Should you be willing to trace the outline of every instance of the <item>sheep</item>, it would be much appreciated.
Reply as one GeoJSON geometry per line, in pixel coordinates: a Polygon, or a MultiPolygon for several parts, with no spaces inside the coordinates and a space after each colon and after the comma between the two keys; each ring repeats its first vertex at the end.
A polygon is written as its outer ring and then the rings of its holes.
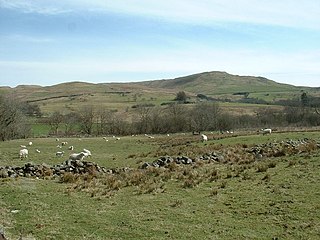
{"type": "Polygon", "coordinates": [[[59,138],[56,138],[56,141],[59,142],[60,141],[59,138]]]}
{"type": "Polygon", "coordinates": [[[34,143],[31,141],[27,144],[30,146],[34,143]]]}
{"type": "Polygon", "coordinates": [[[201,133],[201,138],[202,142],[208,141],[208,137],[206,135],[202,134],[201,133]]]}
{"type": "Polygon", "coordinates": [[[26,145],[20,145],[21,148],[26,148],[26,145]]]}
{"type": "Polygon", "coordinates": [[[90,156],[91,156],[91,151],[88,150],[84,148],[82,152],[86,153],[85,154],[85,155],[90,156]]]}
{"type": "Polygon", "coordinates": [[[68,142],[61,142],[61,146],[64,146],[68,144],[68,142]]]}
{"type": "Polygon", "coordinates": [[[82,152],[78,153],[74,153],[69,155],[69,160],[83,160],[83,159],[86,155],[86,153],[82,152]]]}
{"type": "Polygon", "coordinates": [[[69,150],[73,151],[74,150],[74,146],[69,146],[68,149],[69,150]]]}
{"type": "Polygon", "coordinates": [[[19,153],[19,157],[22,159],[23,158],[27,158],[28,156],[28,149],[24,148],[22,149],[21,149],[19,153]]]}
{"type": "Polygon", "coordinates": [[[271,134],[272,130],[269,128],[264,128],[266,129],[261,129],[263,135],[267,134],[271,134]]]}
{"type": "Polygon", "coordinates": [[[38,149],[34,150],[38,153],[42,152],[38,149]]]}
{"type": "Polygon", "coordinates": [[[58,157],[62,157],[64,155],[64,151],[59,151],[57,152],[56,153],[57,158],[58,157]]]}

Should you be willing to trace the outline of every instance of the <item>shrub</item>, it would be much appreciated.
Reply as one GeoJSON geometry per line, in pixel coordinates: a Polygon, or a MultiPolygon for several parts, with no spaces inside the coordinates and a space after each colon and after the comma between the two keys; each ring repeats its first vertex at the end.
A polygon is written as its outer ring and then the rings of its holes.
{"type": "Polygon", "coordinates": [[[64,173],[60,178],[60,182],[63,183],[76,183],[79,179],[79,175],[77,174],[75,174],[67,172],[68,173],[64,173]]]}
{"type": "Polygon", "coordinates": [[[268,168],[268,165],[266,164],[259,164],[257,167],[257,172],[266,172],[268,168]]]}

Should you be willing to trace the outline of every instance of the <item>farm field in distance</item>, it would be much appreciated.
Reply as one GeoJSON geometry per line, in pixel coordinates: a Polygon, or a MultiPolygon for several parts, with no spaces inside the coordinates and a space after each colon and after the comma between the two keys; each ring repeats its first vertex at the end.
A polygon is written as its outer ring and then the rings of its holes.
{"type": "Polygon", "coordinates": [[[28,178],[24,177],[10,178],[0,178],[0,227],[9,239],[98,239],[320,239],[320,187],[319,183],[320,153],[320,131],[300,131],[298,132],[276,132],[269,135],[259,135],[254,132],[228,134],[207,133],[209,138],[208,142],[201,142],[198,135],[186,134],[156,135],[151,139],[143,135],[133,136],[124,136],[117,140],[111,136],[93,138],[61,138],[58,143],[55,138],[41,138],[23,139],[0,142],[0,166],[22,166],[26,163],[56,165],[67,160],[70,153],[69,146],[74,146],[74,152],[78,152],[85,148],[92,152],[92,156],[84,160],[93,162],[108,169],[119,169],[119,174],[96,174],[66,178],[60,177],[28,178]],[[155,161],[163,156],[187,156],[195,161],[191,164],[181,164],[171,163],[165,167],[140,169],[143,163],[155,161]],[[27,160],[21,160],[18,156],[20,145],[27,145],[29,141],[33,143],[29,148],[29,156],[27,160]],[[205,160],[204,157],[214,153],[219,156],[219,160],[205,160]],[[65,151],[64,157],[55,157],[56,151],[65,151]],[[63,141],[69,142],[66,146],[56,147],[63,141]],[[260,149],[261,156],[254,155],[255,149],[260,149]],[[37,148],[41,153],[35,153],[37,148]]]}

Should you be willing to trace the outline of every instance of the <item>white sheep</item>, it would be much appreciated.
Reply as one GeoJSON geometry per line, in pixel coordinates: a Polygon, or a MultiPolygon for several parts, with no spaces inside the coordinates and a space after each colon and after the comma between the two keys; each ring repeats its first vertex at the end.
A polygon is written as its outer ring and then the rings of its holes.
{"type": "Polygon", "coordinates": [[[69,160],[83,160],[83,159],[86,155],[86,153],[82,152],[78,153],[73,153],[69,155],[69,160]]]}
{"type": "Polygon", "coordinates": [[[58,157],[62,157],[64,155],[64,151],[59,151],[57,152],[56,153],[57,158],[58,157]]]}
{"type": "Polygon", "coordinates": [[[30,146],[34,143],[31,141],[27,144],[30,146]]]}
{"type": "Polygon", "coordinates": [[[38,153],[42,152],[38,149],[34,150],[38,153]]]}
{"type": "Polygon", "coordinates": [[[91,156],[91,151],[89,151],[89,150],[84,148],[82,152],[86,153],[85,154],[85,155],[90,156],[91,156]]]}
{"type": "Polygon", "coordinates": [[[206,135],[202,134],[201,133],[201,138],[202,142],[208,141],[208,137],[206,135]]]}
{"type": "Polygon", "coordinates": [[[74,146],[69,146],[68,149],[69,150],[73,151],[74,150],[74,146]]]}
{"type": "Polygon", "coordinates": [[[61,145],[64,146],[68,144],[68,142],[61,142],[61,145]]]}
{"type": "Polygon", "coordinates": [[[26,148],[26,145],[20,145],[21,148],[26,148]]]}
{"type": "Polygon", "coordinates": [[[60,141],[59,138],[56,138],[56,141],[59,142],[60,141]]]}
{"type": "Polygon", "coordinates": [[[21,149],[19,153],[19,157],[22,159],[23,158],[27,158],[28,156],[28,149],[24,148],[25,149],[21,149]]]}
{"type": "Polygon", "coordinates": [[[264,128],[266,129],[261,129],[263,135],[267,134],[271,134],[272,130],[269,128],[264,128]]]}

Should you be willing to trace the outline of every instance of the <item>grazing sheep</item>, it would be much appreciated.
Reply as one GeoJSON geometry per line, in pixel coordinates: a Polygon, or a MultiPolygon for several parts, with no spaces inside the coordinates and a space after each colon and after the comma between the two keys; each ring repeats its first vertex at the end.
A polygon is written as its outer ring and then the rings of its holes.
{"type": "Polygon", "coordinates": [[[74,150],[74,146],[70,146],[69,148],[68,146],[68,150],[74,151],[72,150],[74,150]]]}
{"type": "Polygon", "coordinates": [[[208,141],[208,137],[206,135],[202,134],[201,133],[201,138],[202,142],[208,141]]]}
{"type": "Polygon", "coordinates": [[[19,153],[19,157],[22,159],[23,158],[27,158],[28,156],[28,149],[24,148],[25,149],[21,149],[19,153]]]}
{"type": "Polygon", "coordinates": [[[91,151],[87,150],[88,149],[83,149],[82,153],[83,152],[86,154],[84,155],[91,156],[91,151]]]}
{"type": "Polygon", "coordinates": [[[57,143],[59,140],[60,142],[59,138],[56,138],[57,143]]]}
{"type": "Polygon", "coordinates": [[[61,142],[61,145],[64,146],[68,144],[68,142],[61,142]]]}
{"type": "Polygon", "coordinates": [[[269,128],[264,128],[266,129],[261,129],[263,135],[267,134],[271,134],[272,130],[269,128]]]}
{"type": "Polygon", "coordinates": [[[58,157],[62,157],[64,155],[64,151],[59,151],[57,152],[56,153],[57,158],[58,157]]]}
{"type": "Polygon", "coordinates": [[[27,144],[30,146],[34,143],[31,141],[27,144]]]}
{"type": "Polygon", "coordinates": [[[83,160],[83,159],[86,155],[86,153],[82,152],[78,153],[76,153],[70,154],[69,159],[70,160],[83,160]]]}
{"type": "Polygon", "coordinates": [[[38,153],[42,152],[38,149],[34,150],[38,153]]]}

